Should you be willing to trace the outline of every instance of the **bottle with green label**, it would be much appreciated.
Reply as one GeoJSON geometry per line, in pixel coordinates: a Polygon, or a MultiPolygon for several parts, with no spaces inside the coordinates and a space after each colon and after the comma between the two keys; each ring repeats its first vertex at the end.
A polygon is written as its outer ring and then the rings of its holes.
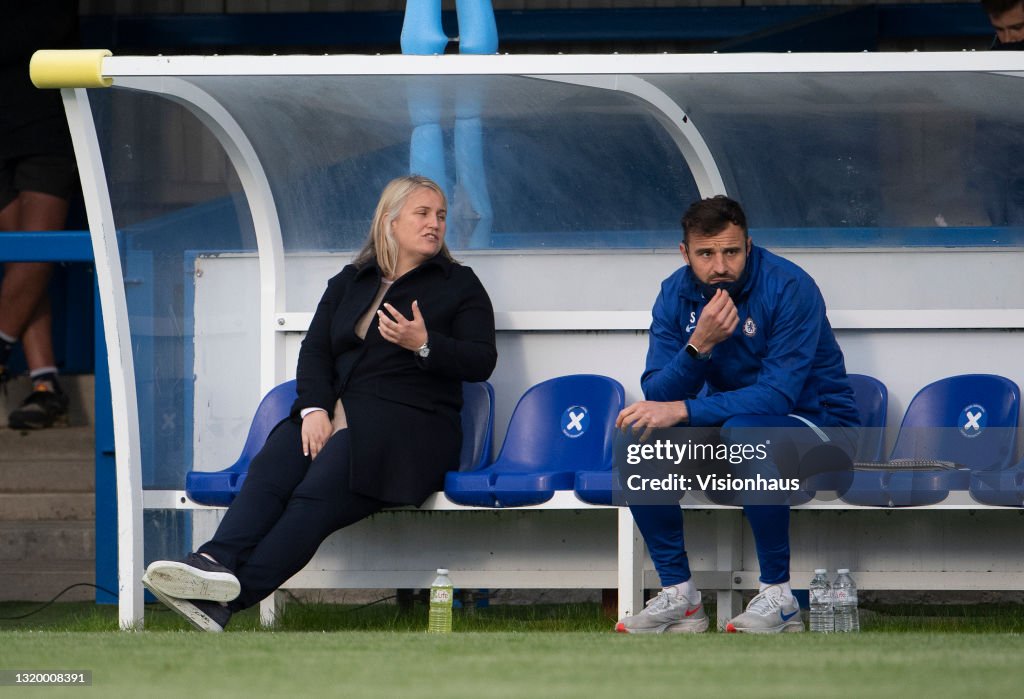
{"type": "Polygon", "coordinates": [[[430,602],[428,626],[428,633],[450,633],[452,629],[453,585],[451,580],[448,576],[449,570],[440,567],[437,571],[437,578],[433,581],[430,591],[430,602]]]}

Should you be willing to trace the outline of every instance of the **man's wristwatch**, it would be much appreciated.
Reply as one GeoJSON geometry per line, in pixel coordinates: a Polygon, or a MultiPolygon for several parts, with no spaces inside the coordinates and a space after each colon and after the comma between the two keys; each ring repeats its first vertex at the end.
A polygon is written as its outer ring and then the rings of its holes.
{"type": "Polygon", "coordinates": [[[711,352],[701,353],[697,347],[691,343],[686,345],[685,350],[688,355],[699,361],[707,361],[711,356],[711,352]]]}
{"type": "Polygon", "coordinates": [[[415,351],[417,355],[422,358],[427,358],[430,353],[430,349],[429,344],[430,343],[426,342],[415,351]]]}

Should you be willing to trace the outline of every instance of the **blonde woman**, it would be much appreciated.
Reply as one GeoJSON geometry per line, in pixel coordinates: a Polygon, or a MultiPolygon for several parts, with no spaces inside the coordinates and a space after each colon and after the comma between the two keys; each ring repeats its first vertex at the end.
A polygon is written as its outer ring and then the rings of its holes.
{"type": "Polygon", "coordinates": [[[149,566],[142,582],[164,603],[204,631],[222,631],[233,613],[259,602],[306,565],[326,536],[394,504],[418,505],[443,486],[445,472],[457,466],[461,442],[460,417],[462,382],[487,380],[496,364],[494,317],[490,299],[473,270],[454,261],[445,244],[446,197],[438,185],[425,177],[407,176],[390,181],[380,197],[366,243],[353,262],[329,281],[301,347],[296,372],[298,397],[288,418],[278,425],[251,464],[246,481],[212,539],[182,561],[156,561],[149,566]]]}

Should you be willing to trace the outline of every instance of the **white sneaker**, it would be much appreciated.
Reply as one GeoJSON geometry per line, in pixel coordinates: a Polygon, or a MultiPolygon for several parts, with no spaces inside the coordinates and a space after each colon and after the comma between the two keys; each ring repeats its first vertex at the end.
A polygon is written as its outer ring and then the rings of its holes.
{"type": "Polygon", "coordinates": [[[673,587],[661,591],[658,595],[647,602],[645,609],[635,615],[625,617],[616,624],[615,631],[622,633],[699,633],[708,630],[709,621],[701,602],[701,592],[695,592],[692,599],[679,595],[673,587]]]}
{"type": "Polygon", "coordinates": [[[193,553],[181,561],[158,560],[150,563],[142,580],[154,592],[158,590],[166,596],[186,600],[206,600],[216,602],[230,602],[240,595],[240,584],[237,578],[229,569],[198,554],[193,553]]]}
{"type": "Polygon", "coordinates": [[[161,602],[169,608],[183,617],[196,628],[204,631],[217,633],[222,632],[230,619],[232,614],[230,610],[221,603],[202,600],[186,600],[167,595],[156,587],[144,576],[142,580],[143,585],[161,602]]]}
{"type": "Polygon", "coordinates": [[[794,597],[784,595],[782,588],[773,584],[753,598],[744,612],[727,623],[725,631],[733,634],[739,632],[752,633],[804,632],[804,626],[800,616],[800,606],[794,597]]]}

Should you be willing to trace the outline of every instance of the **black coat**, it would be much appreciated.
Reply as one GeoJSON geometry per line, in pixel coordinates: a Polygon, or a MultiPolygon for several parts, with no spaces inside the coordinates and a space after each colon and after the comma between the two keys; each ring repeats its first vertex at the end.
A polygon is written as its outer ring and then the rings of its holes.
{"type": "Polygon", "coordinates": [[[369,308],[379,288],[381,272],[374,262],[359,268],[349,265],[329,281],[300,349],[296,376],[298,397],[291,410],[294,420],[305,407],[320,407],[331,413],[338,397],[344,406],[352,445],[351,485],[352,491],[393,503],[420,505],[431,493],[442,489],[445,471],[457,469],[461,444],[462,381],[486,381],[496,364],[494,315],[490,299],[473,270],[436,256],[393,282],[383,299],[411,320],[411,301],[417,301],[428,332],[430,355],[425,359],[382,338],[375,315],[362,341],[355,333],[355,325],[369,308]]]}

